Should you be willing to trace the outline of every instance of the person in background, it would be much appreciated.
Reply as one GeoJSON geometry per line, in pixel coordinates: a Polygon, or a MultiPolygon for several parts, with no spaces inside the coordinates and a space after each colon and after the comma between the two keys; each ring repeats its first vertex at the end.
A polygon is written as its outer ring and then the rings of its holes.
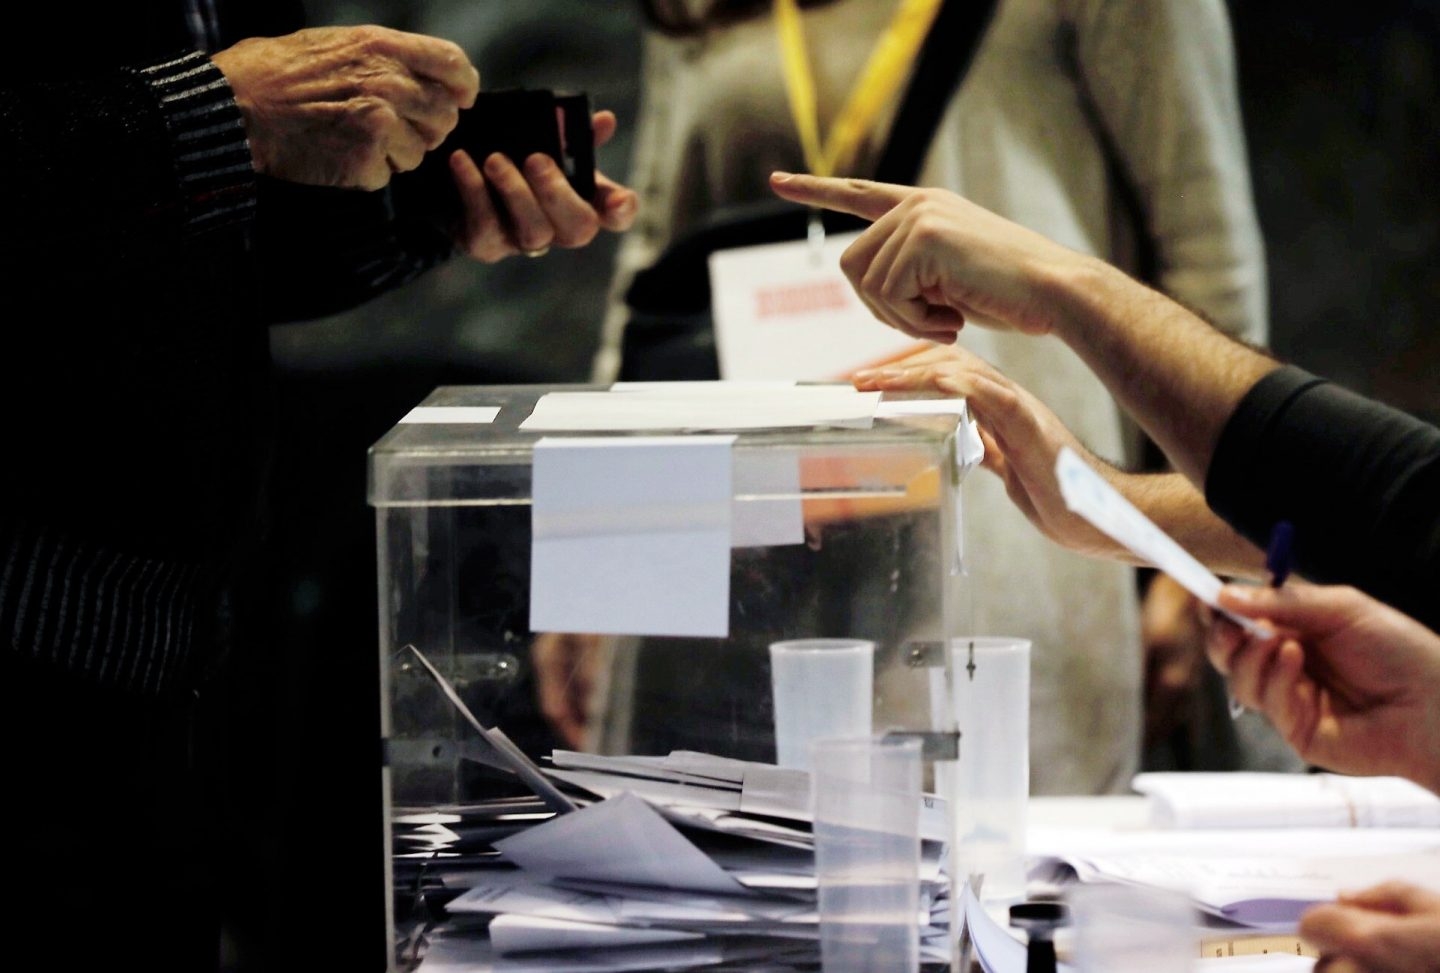
{"type": "MultiPolygon", "coordinates": [[[[1220,0],[1001,0],[931,144],[920,182],[962,192],[1014,220],[1135,271],[1236,335],[1259,342],[1266,334],[1266,285],[1262,244],[1253,207],[1226,10],[1220,0]]],[[[787,95],[771,2],[651,1],[631,180],[643,198],[642,214],[621,247],[594,380],[607,383],[621,374],[628,284],[670,244],[717,213],[768,198],[768,173],[805,162],[787,95]]],[[[1034,728],[1032,771],[1034,793],[1101,793],[1126,789],[1141,749],[1141,637],[1134,571],[1073,556],[1036,538],[990,483],[968,485],[969,526],[976,629],[1029,637],[1035,645],[1034,710],[1049,715],[1034,728]]],[[[1045,388],[1054,407],[1088,444],[1107,456],[1138,455],[1140,437],[1129,434],[1112,400],[1079,360],[1058,342],[1032,343],[1002,333],[967,334],[971,346],[1025,383],[1045,388]]],[[[801,4],[822,136],[833,127],[872,49],[900,10],[899,0],[837,0],[801,4]]],[[[541,695],[554,719],[579,746],[588,719],[585,667],[565,663],[564,638],[537,643],[541,695]]],[[[844,174],[869,172],[886,138],[892,105],[872,121],[844,174]]],[[[1151,627],[1157,647],[1192,615],[1188,597],[1157,600],[1151,627]]],[[[1201,658],[1197,632],[1178,639],[1191,658],[1201,658]]]]}
{"type": "MultiPolygon", "coordinates": [[[[594,201],[575,197],[558,168],[541,159],[445,159],[464,209],[450,233],[410,207],[397,174],[416,169],[478,94],[479,75],[459,47],[440,39],[369,26],[305,29],[299,4],[281,0],[248,4],[176,1],[168,4],[28,6],[9,14],[15,46],[0,73],[0,125],[7,146],[0,172],[14,191],[1,240],[7,297],[34,317],[9,321],[0,362],[0,403],[15,422],[0,477],[0,688],[17,798],[33,807],[38,840],[17,841],[10,867],[26,890],[11,913],[17,950],[76,967],[139,961],[150,969],[207,970],[218,963],[216,835],[212,826],[209,705],[235,644],[235,617],[244,611],[246,559],[260,533],[270,425],[266,324],[320,316],[395,288],[458,252],[480,260],[587,243],[602,228],[623,231],[634,217],[635,195],[604,178],[594,201]]],[[[603,114],[594,121],[601,140],[614,130],[614,118],[603,114]]]]}

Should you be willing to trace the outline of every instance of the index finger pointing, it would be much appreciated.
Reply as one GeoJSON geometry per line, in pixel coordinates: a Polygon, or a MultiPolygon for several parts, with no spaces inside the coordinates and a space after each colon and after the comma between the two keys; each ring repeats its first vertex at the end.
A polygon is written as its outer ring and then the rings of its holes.
{"type": "Polygon", "coordinates": [[[772,174],[770,181],[772,189],[780,196],[791,201],[847,213],[873,221],[878,219],[908,197],[915,190],[908,187],[857,179],[825,178],[808,175],[777,172],[772,174]]]}

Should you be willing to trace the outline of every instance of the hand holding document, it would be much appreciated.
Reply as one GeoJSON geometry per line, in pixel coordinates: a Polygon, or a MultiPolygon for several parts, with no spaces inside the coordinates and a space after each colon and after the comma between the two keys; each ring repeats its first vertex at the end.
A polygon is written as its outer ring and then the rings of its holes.
{"type": "Polygon", "coordinates": [[[1264,635],[1267,631],[1256,622],[1220,608],[1217,600],[1223,582],[1186,551],[1116,490],[1070,448],[1062,447],[1057,457],[1056,474],[1066,506],[1135,555],[1167,574],[1192,594],[1248,631],[1264,635]]]}

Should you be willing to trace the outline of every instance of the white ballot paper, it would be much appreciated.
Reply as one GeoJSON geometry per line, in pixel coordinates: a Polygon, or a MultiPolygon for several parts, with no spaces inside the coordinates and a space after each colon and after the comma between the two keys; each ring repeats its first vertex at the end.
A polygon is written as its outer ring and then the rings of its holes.
{"type": "Polygon", "coordinates": [[[728,430],[834,427],[871,428],[881,392],[859,392],[848,384],[800,385],[714,382],[709,383],[655,383],[618,390],[594,392],[553,392],[544,394],[519,428],[528,432],[605,431],[728,430]]]}
{"type": "Polygon", "coordinates": [[[529,915],[507,914],[498,916],[489,924],[489,934],[494,950],[502,956],[547,950],[585,950],[703,940],[704,934],[676,930],[599,924],[573,920],[529,915]]]}
{"type": "Polygon", "coordinates": [[[530,627],[533,631],[709,637],[728,635],[732,496],[732,436],[543,438],[534,448],[530,627]]]}
{"type": "Polygon", "coordinates": [[[499,413],[500,406],[458,407],[427,407],[417,406],[399,420],[399,424],[492,424],[499,413]]]}
{"type": "Polygon", "coordinates": [[[731,896],[747,896],[750,891],[689,841],[646,802],[633,794],[624,793],[494,843],[494,847],[531,877],[542,881],[575,878],[589,882],[731,896]]]}
{"type": "MultiPolygon", "coordinates": [[[[1210,772],[1142,773],[1133,778],[1131,787],[1150,798],[1152,827],[1170,828],[1395,828],[1440,829],[1440,797],[1411,781],[1396,777],[1355,777],[1342,775],[1247,772],[1210,772]]],[[[1434,839],[1440,845],[1440,830],[1434,839]]]]}
{"type": "Polygon", "coordinates": [[[1134,554],[1170,576],[1192,594],[1251,632],[1264,631],[1257,623],[1219,608],[1217,601],[1222,582],[1117,491],[1071,449],[1062,446],[1057,458],[1056,471],[1059,487],[1067,507],[1134,554]]]}
{"type": "Polygon", "coordinates": [[[721,376],[726,379],[782,379],[825,380],[843,378],[858,369],[929,347],[879,322],[861,302],[840,268],[840,257],[858,233],[828,235],[819,246],[806,240],[720,250],[709,257],[712,306],[721,376]]]}

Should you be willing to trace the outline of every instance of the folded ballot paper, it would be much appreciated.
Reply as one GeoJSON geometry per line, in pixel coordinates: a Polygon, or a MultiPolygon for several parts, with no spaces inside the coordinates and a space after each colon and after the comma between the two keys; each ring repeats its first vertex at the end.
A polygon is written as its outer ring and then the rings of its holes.
{"type": "MultiPolygon", "coordinates": [[[[459,835],[481,836],[480,807],[446,810],[455,821],[417,813],[398,818],[436,858],[427,874],[429,892],[460,925],[442,922],[430,935],[443,932],[444,956],[456,952],[457,929],[470,928],[498,960],[560,959],[566,969],[611,969],[630,954],[663,955],[667,965],[711,966],[768,942],[768,957],[790,953],[800,966],[817,963],[819,927],[807,772],[683,751],[664,757],[606,757],[557,750],[544,772],[576,802],[576,811],[548,813],[540,803],[508,799],[490,817],[483,850],[474,842],[463,848],[459,835]],[[482,933],[462,920],[485,919],[482,933]]],[[[948,955],[946,930],[939,918],[948,908],[948,887],[941,866],[946,825],[944,803],[929,795],[922,802],[921,908],[915,917],[926,962],[943,965],[948,955]]]]}
{"type": "MultiPolygon", "coordinates": [[[[535,793],[461,806],[400,810],[392,817],[395,887],[412,898],[396,910],[412,917],[407,937],[419,970],[444,970],[477,963],[499,970],[593,971],[688,968],[751,969],[762,957],[768,969],[816,967],[819,931],[809,773],[693,752],[646,757],[604,756],[555,750],[546,768],[532,762],[497,729],[481,726],[439,672],[413,648],[413,654],[483,741],[465,757],[512,773],[535,793]]],[[[947,964],[949,893],[942,862],[948,830],[944,801],[925,794],[920,803],[920,906],[915,917],[924,964],[947,964]]]]}

